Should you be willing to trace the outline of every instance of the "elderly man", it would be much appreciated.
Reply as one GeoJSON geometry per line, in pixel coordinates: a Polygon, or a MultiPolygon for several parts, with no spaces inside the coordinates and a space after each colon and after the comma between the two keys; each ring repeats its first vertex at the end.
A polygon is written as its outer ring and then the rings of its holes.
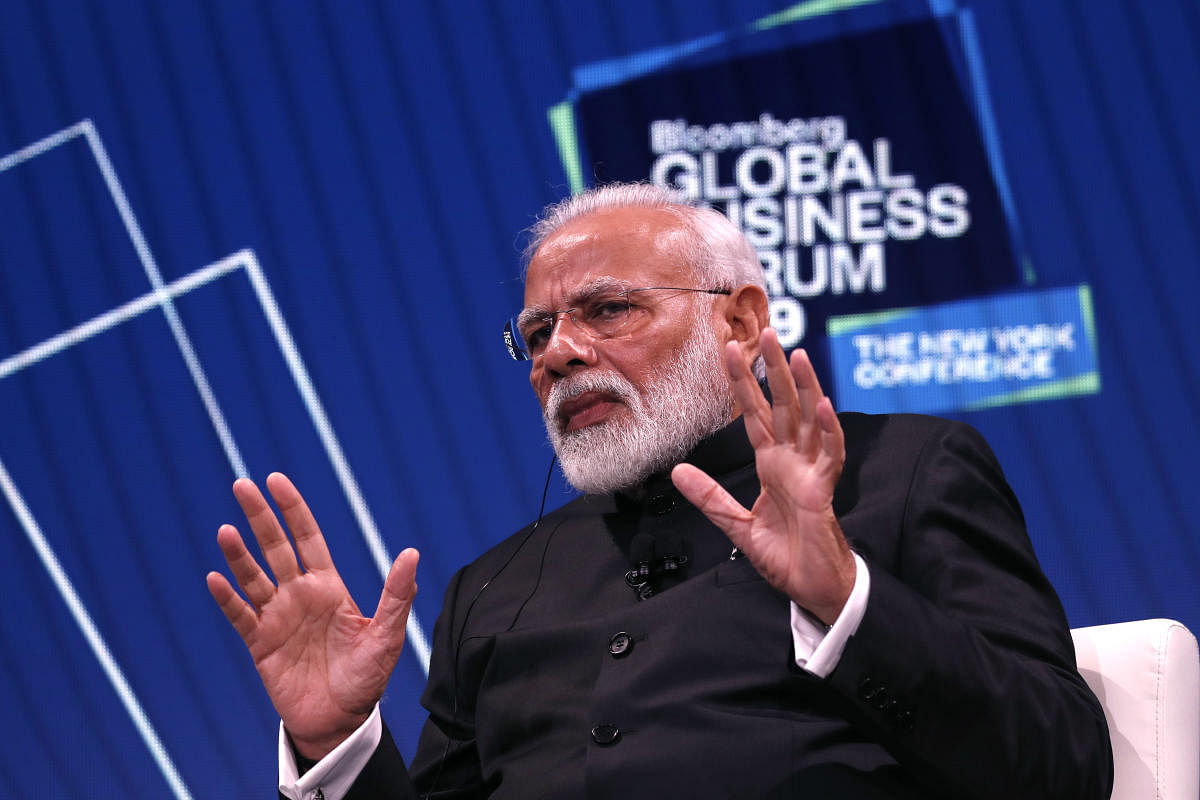
{"type": "Polygon", "coordinates": [[[551,207],[532,231],[523,312],[504,331],[513,357],[530,360],[530,378],[564,474],[583,496],[532,524],[460,571],[450,583],[436,630],[429,682],[422,701],[430,713],[412,768],[405,767],[379,720],[377,705],[399,653],[415,587],[416,552],[407,549],[396,558],[373,618],[363,618],[338,577],[320,532],[296,489],[278,473],[266,479],[295,540],[295,553],[257,487],[243,478],[233,487],[276,581],[259,567],[232,526],[222,526],[217,539],[248,604],[218,572],[209,574],[210,592],[244,639],[280,716],[281,792],[293,797],[595,797],[1102,798],[1111,786],[1111,757],[1103,712],[1078,674],[1062,607],[1036,562],[1016,501],[987,445],[967,426],[925,417],[835,414],[802,350],[788,362],[769,323],[757,256],[736,227],[714,211],[682,205],[654,186],[618,185],[596,189],[551,207]]]}

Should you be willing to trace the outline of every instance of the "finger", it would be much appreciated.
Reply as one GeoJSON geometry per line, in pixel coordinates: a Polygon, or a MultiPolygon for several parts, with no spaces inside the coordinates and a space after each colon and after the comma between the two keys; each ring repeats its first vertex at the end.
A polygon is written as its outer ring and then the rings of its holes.
{"type": "Polygon", "coordinates": [[[774,441],[771,420],[771,410],[761,389],[750,370],[736,342],[732,341],[726,344],[725,353],[726,365],[735,399],[742,411],[748,437],[753,447],[758,447],[770,444],[774,441]]]}
{"type": "Polygon", "coordinates": [[[419,554],[414,548],[407,548],[400,553],[393,563],[385,582],[380,600],[371,623],[371,628],[375,630],[375,634],[386,642],[385,650],[389,655],[398,654],[404,643],[407,621],[417,590],[415,577],[419,554]]]}
{"type": "Polygon", "coordinates": [[[268,489],[282,513],[284,521],[293,538],[303,568],[307,570],[333,569],[334,565],[325,540],[314,517],[299,491],[286,475],[276,472],[267,477],[266,484],[268,489]]]}
{"type": "Polygon", "coordinates": [[[233,492],[247,519],[269,567],[278,582],[282,582],[297,576],[300,572],[294,551],[283,529],[273,511],[255,484],[247,478],[239,478],[233,485],[233,492]]]}
{"type": "Polygon", "coordinates": [[[243,540],[236,528],[231,525],[223,525],[218,531],[217,542],[238,584],[254,606],[260,609],[275,595],[276,587],[247,549],[243,540]]]}
{"type": "Polygon", "coordinates": [[[257,624],[257,616],[252,608],[238,595],[229,582],[222,574],[215,572],[209,572],[206,577],[207,585],[210,593],[226,617],[246,644],[257,624]]]}
{"type": "Polygon", "coordinates": [[[684,463],[676,466],[671,473],[671,479],[681,494],[728,536],[735,546],[740,548],[749,531],[752,515],[750,511],[745,508],[711,477],[693,465],[684,463]]]}
{"type": "Polygon", "coordinates": [[[840,476],[845,460],[845,448],[844,433],[830,399],[823,396],[817,405],[815,414],[820,431],[822,457],[828,460],[828,469],[836,476],[840,476]]]}
{"type": "Polygon", "coordinates": [[[798,450],[811,458],[815,458],[821,445],[820,429],[815,420],[816,406],[822,397],[819,381],[806,351],[800,348],[792,353],[789,365],[789,377],[794,387],[801,421],[795,443],[798,450]]]}
{"type": "Polygon", "coordinates": [[[805,420],[797,393],[797,387],[776,332],[771,328],[765,328],[760,335],[760,347],[766,367],[767,378],[771,393],[772,420],[775,440],[780,442],[797,443],[802,432],[802,424],[805,420]]]}
{"type": "Polygon", "coordinates": [[[804,418],[808,420],[814,417],[816,404],[822,396],[822,391],[810,358],[805,349],[796,349],[791,355],[789,366],[792,381],[796,389],[801,412],[804,418]]]}

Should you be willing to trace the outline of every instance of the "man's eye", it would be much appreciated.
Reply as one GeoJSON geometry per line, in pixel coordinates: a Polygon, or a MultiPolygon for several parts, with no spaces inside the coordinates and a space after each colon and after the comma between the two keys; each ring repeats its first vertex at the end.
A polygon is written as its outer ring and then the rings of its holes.
{"type": "Polygon", "coordinates": [[[617,320],[623,318],[628,314],[630,307],[629,301],[622,298],[609,300],[599,301],[591,305],[588,310],[588,317],[590,321],[603,322],[617,320]]]}
{"type": "Polygon", "coordinates": [[[548,320],[539,324],[530,326],[522,335],[527,345],[532,348],[537,348],[543,346],[550,337],[552,326],[548,320]]]}

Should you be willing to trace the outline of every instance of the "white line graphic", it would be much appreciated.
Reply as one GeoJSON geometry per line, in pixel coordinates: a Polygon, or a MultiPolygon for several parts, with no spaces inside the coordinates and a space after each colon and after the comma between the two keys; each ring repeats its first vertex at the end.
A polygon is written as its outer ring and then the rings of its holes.
{"type": "MultiPolygon", "coordinates": [[[[169,785],[176,800],[191,800],[191,795],[133,691],[112,656],[103,638],[29,510],[2,462],[0,462],[0,486],[43,565],[130,717],[154,760],[169,785]]],[[[122,306],[1,362],[5,376],[110,327],[138,313],[140,305],[161,305],[171,302],[160,284],[151,295],[155,300],[147,304],[145,297],[122,306]]],[[[90,120],[84,120],[0,159],[0,172],[5,171],[90,131],[95,134],[90,120]]]]}
{"type": "Polygon", "coordinates": [[[0,159],[0,173],[40,155],[76,137],[84,134],[85,128],[91,126],[91,121],[86,119],[24,147],[0,159]]]}
{"type": "MultiPolygon", "coordinates": [[[[249,477],[248,471],[229,431],[226,421],[170,296],[164,294],[161,306],[178,346],[235,474],[240,477],[249,477]]],[[[133,243],[153,288],[160,293],[164,288],[163,279],[125,195],[99,136],[89,118],[79,123],[100,169],[105,182],[133,243]]]]}
{"type": "MultiPolygon", "coordinates": [[[[237,254],[243,257],[249,279],[307,410],[329,458],[359,526],[369,551],[383,579],[386,580],[392,561],[342,450],[281,313],[252,251],[244,250],[237,254]]],[[[415,613],[409,612],[406,642],[420,663],[426,676],[429,670],[430,646],[415,613]]]]}
{"type": "Polygon", "coordinates": [[[191,796],[169,756],[93,621],[10,477],[2,461],[0,461],[0,489],[12,507],[29,540],[92,650],[177,800],[190,800],[191,796]]]}
{"type": "MultiPolygon", "coordinates": [[[[1,173],[81,136],[85,138],[153,290],[0,361],[0,380],[157,307],[161,308],[235,475],[248,476],[247,469],[174,304],[174,299],[240,269],[244,269],[353,513],[375,565],[385,581],[391,564],[390,556],[258,262],[252,250],[243,249],[166,285],[164,281],[92,120],[86,119],[0,158],[1,173]]],[[[190,794],[98,631],[8,473],[0,461],[0,486],[33,546],[178,800],[190,800],[190,794]]],[[[427,677],[429,668],[429,641],[414,611],[407,622],[407,642],[427,677]]]]}
{"type": "Polygon", "coordinates": [[[173,298],[186,293],[243,266],[241,253],[237,253],[169,284],[159,291],[153,291],[99,315],[88,321],[52,337],[13,356],[0,360],[0,379],[86,340],[136,316],[160,306],[165,298],[173,298]]]}
{"type": "MultiPolygon", "coordinates": [[[[150,292],[0,361],[0,380],[128,320],[162,305],[165,300],[180,296],[239,269],[244,268],[269,325],[357,522],[376,567],[385,581],[391,564],[391,558],[351,470],[263,273],[253,251],[246,248],[164,286],[161,290],[150,292]]],[[[406,641],[427,674],[431,648],[415,613],[410,613],[406,641]]]]}
{"type": "MultiPolygon", "coordinates": [[[[0,159],[0,172],[10,169],[80,136],[84,137],[87,142],[140,261],[154,289],[161,293],[165,284],[113,168],[107,153],[91,120],[85,119],[0,159]]],[[[248,471],[228,429],[227,424],[176,310],[170,296],[164,293],[160,304],[189,371],[235,475],[248,477],[248,471]]]]}

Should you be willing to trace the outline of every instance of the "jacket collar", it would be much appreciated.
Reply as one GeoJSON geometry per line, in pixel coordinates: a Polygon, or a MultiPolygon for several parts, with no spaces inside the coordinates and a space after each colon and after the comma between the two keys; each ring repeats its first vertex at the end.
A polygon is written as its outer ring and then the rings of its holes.
{"type": "MultiPolygon", "coordinates": [[[[697,467],[715,479],[754,463],[754,451],[746,435],[744,418],[739,416],[728,425],[702,441],[683,461],[697,467]]],[[[627,500],[639,502],[648,497],[675,490],[669,476],[670,470],[655,474],[642,484],[616,493],[618,501],[627,500]]]]}

